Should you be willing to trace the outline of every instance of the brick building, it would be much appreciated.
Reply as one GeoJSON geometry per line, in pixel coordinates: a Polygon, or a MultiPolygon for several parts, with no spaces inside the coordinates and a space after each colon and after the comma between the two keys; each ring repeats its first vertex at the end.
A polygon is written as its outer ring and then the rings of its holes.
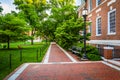
{"type": "MultiPolygon", "coordinates": [[[[87,0],[86,7],[87,5],[88,13],[87,20],[91,22],[92,22],[90,26],[88,26],[88,30],[91,34],[90,40],[89,43],[90,44],[94,45],[99,48],[100,54],[103,55],[104,53],[104,49],[112,49],[112,57],[116,58],[120,58],[120,0],[87,0]]],[[[81,16],[82,10],[85,5],[85,4],[84,0],[81,0],[81,4],[78,10],[79,16],[81,16]]]]}

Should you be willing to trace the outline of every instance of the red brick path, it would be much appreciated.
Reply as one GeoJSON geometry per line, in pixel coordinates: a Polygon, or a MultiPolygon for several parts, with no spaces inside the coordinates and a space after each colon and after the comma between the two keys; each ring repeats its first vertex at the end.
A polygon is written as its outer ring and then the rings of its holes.
{"type": "Polygon", "coordinates": [[[100,62],[101,63],[86,63],[88,64],[84,63],[64,64],[32,64],[27,67],[27,69],[15,80],[120,80],[120,72],[105,65],[100,62]]]}
{"type": "Polygon", "coordinates": [[[56,44],[52,44],[51,47],[50,55],[49,58],[48,62],[71,62],[71,61],[65,54],[56,44]]]}
{"type": "Polygon", "coordinates": [[[100,62],[84,62],[74,63],[71,61],[70,60],[56,45],[52,45],[51,48],[50,55],[48,63],[45,64],[43,63],[32,64],[32,63],[28,65],[26,69],[15,79],[18,80],[120,80],[120,71],[119,71],[108,66],[102,63],[102,61],[100,62]],[[68,63],[63,63],[66,62],[68,63]],[[58,63],[55,63],[56,62],[58,63]]]}

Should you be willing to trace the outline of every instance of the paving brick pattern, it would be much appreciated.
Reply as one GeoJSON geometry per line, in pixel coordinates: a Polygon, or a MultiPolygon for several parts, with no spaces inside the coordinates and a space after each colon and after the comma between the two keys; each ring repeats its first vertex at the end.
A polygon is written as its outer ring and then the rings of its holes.
{"type": "Polygon", "coordinates": [[[80,62],[81,61],[79,56],[77,56],[77,55],[72,53],[71,51],[67,51],[69,55],[70,55],[78,62],[80,62]]]}
{"type": "MultiPolygon", "coordinates": [[[[102,63],[102,61],[98,62],[89,62],[91,61],[81,62],[74,63],[62,52],[64,51],[61,51],[57,45],[53,44],[51,45],[51,49],[48,63],[40,63],[34,64],[36,63],[32,64],[32,63],[28,65],[26,69],[15,79],[18,80],[120,80],[120,71],[119,71],[108,66],[102,63]]],[[[5,80],[7,80],[6,78],[5,80]]],[[[74,57],[75,59],[75,56],[74,57]]]]}
{"type": "Polygon", "coordinates": [[[27,69],[23,70],[25,71],[15,80],[120,80],[120,72],[105,65],[100,62],[96,63],[86,63],[88,64],[84,63],[64,64],[33,64],[28,66],[27,69]]]}
{"type": "Polygon", "coordinates": [[[51,47],[50,55],[49,58],[48,62],[71,62],[71,61],[65,54],[56,44],[52,44],[51,47]]]}

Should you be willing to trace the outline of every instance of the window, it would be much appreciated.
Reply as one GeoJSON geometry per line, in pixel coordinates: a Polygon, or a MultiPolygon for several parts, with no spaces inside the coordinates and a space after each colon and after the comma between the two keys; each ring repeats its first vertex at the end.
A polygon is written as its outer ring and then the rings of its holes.
{"type": "Polygon", "coordinates": [[[92,25],[91,23],[88,27],[88,32],[91,33],[92,31],[92,25]]]}
{"type": "Polygon", "coordinates": [[[102,31],[101,33],[101,17],[100,17],[96,19],[96,34],[97,36],[101,35],[102,31]]]}
{"type": "Polygon", "coordinates": [[[108,34],[115,34],[116,32],[116,10],[115,9],[109,12],[108,13],[108,34]]]}
{"type": "Polygon", "coordinates": [[[96,6],[100,5],[101,4],[101,0],[96,0],[96,6]]]}
{"type": "Polygon", "coordinates": [[[88,2],[89,7],[89,11],[93,10],[92,9],[92,0],[89,0],[89,4],[88,2]]]}

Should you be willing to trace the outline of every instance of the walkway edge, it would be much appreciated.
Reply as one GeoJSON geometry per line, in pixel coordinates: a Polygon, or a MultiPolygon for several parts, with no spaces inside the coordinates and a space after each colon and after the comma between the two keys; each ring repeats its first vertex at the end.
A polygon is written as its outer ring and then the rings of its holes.
{"type": "Polygon", "coordinates": [[[110,67],[120,71],[120,68],[111,64],[107,62],[103,61],[102,63],[110,67]]]}
{"type": "Polygon", "coordinates": [[[15,80],[26,68],[29,64],[25,63],[27,64],[25,64],[18,70],[10,77],[9,76],[8,80],[15,80]]]}
{"type": "Polygon", "coordinates": [[[57,44],[56,44],[67,56],[72,62],[77,63],[77,61],[70,55],[61,47],[57,44]]]}
{"type": "Polygon", "coordinates": [[[49,57],[50,56],[51,44],[50,45],[44,58],[43,63],[48,63],[49,57]]]}

